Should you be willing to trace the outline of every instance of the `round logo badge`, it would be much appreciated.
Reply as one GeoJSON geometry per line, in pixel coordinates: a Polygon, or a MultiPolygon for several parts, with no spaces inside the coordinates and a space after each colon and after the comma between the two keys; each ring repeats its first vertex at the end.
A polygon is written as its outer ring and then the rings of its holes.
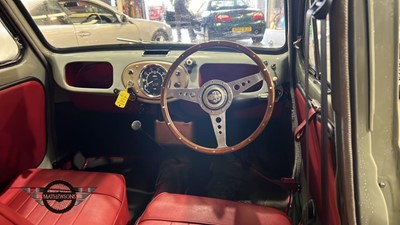
{"type": "Polygon", "coordinates": [[[42,196],[43,203],[48,210],[54,213],[60,213],[58,214],[64,213],[72,209],[76,202],[76,192],[73,186],[67,182],[62,180],[57,180],[48,184],[44,189],[42,196]]]}
{"type": "Polygon", "coordinates": [[[222,93],[218,90],[213,90],[209,92],[207,98],[209,102],[209,103],[214,104],[219,104],[217,103],[221,102],[222,98],[222,93]]]}

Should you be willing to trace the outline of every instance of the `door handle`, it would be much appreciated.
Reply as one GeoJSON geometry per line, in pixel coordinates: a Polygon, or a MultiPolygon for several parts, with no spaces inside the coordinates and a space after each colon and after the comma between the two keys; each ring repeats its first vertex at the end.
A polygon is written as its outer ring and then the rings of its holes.
{"type": "Polygon", "coordinates": [[[80,33],[79,31],[79,36],[84,37],[92,36],[91,35],[91,33],[86,31],[81,31],[80,33]]]}

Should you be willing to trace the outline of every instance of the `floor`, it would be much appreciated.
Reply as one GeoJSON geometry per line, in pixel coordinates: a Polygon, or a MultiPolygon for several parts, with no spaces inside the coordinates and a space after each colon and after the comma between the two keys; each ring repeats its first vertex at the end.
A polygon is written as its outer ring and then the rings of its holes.
{"type": "MultiPolygon", "coordinates": [[[[129,114],[122,114],[83,112],[77,111],[69,106],[58,107],[59,116],[56,124],[61,137],[59,141],[63,152],[80,152],[87,157],[107,157],[118,156],[123,159],[88,167],[87,170],[118,173],[124,175],[126,180],[129,207],[133,222],[140,216],[148,203],[154,196],[161,192],[169,192],[212,197],[275,207],[282,210],[286,209],[289,192],[262,178],[261,174],[271,179],[279,179],[283,177],[291,177],[293,164],[293,142],[290,110],[286,110],[276,118],[271,120],[263,134],[246,148],[235,153],[223,155],[208,155],[199,153],[182,146],[160,146],[151,138],[152,130],[147,130],[154,122],[154,117],[143,121],[143,128],[139,131],[135,132],[130,129],[130,123],[137,118],[129,114]]],[[[248,121],[240,121],[228,128],[237,136],[247,135],[249,126],[248,121]]],[[[213,132],[207,132],[198,137],[206,139],[213,139],[205,135],[213,132]]],[[[210,127],[201,127],[203,123],[196,123],[201,125],[197,130],[201,131],[210,127]]]]}

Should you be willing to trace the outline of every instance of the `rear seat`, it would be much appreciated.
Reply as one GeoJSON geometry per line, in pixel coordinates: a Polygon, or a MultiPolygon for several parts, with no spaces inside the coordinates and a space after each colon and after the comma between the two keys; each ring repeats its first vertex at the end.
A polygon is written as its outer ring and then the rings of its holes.
{"type": "Polygon", "coordinates": [[[4,191],[0,197],[0,224],[18,224],[51,225],[55,224],[70,225],[128,225],[130,218],[127,203],[125,180],[121,175],[106,173],[63,170],[33,169],[29,169],[24,172],[14,180],[8,188],[4,191]],[[29,187],[33,188],[40,187],[44,187],[54,180],[62,180],[68,182],[75,188],[80,188],[97,187],[94,191],[78,205],[73,207],[70,211],[60,214],[49,211],[46,207],[41,205],[22,188],[29,187]]]}

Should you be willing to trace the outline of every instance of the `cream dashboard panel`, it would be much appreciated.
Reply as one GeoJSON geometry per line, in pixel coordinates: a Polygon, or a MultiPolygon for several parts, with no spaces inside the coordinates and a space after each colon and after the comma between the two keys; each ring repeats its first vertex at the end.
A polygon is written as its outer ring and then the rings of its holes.
{"type": "MultiPolygon", "coordinates": [[[[122,80],[124,87],[132,89],[139,99],[150,100],[159,100],[161,92],[161,85],[167,72],[170,68],[172,63],[163,61],[140,61],[129,64],[124,70],[122,74],[122,80]]],[[[171,89],[176,88],[184,88],[188,87],[189,77],[188,72],[185,67],[181,65],[174,72],[170,80],[169,86],[171,89]]]]}
{"type": "MultiPolygon", "coordinates": [[[[159,103],[159,94],[154,95],[146,92],[146,88],[144,88],[144,76],[152,76],[151,71],[145,74],[146,70],[156,67],[162,68],[164,71],[160,73],[163,77],[169,68],[181,52],[172,53],[165,56],[150,56],[152,57],[143,56],[143,51],[98,51],[96,52],[87,52],[60,54],[52,54],[49,59],[53,67],[54,81],[62,88],[71,92],[99,94],[115,94],[115,90],[121,90],[129,88],[133,89],[139,100],[152,103],[159,103]],[[95,88],[97,87],[82,87],[71,85],[68,81],[66,71],[67,65],[78,62],[91,63],[109,63],[112,67],[112,81],[109,87],[95,88]]],[[[177,68],[176,73],[171,79],[171,88],[183,88],[188,87],[190,79],[195,79],[196,73],[192,71],[191,78],[183,65],[177,68]]]]}
{"type": "MultiPolygon", "coordinates": [[[[159,97],[147,93],[143,88],[143,80],[140,76],[142,71],[152,65],[157,65],[163,67],[166,71],[172,63],[184,52],[182,51],[171,51],[166,55],[155,55],[145,56],[144,51],[138,50],[131,50],[129,51],[101,51],[57,54],[53,53],[49,55],[49,59],[52,66],[55,82],[62,88],[71,92],[101,94],[115,95],[115,90],[122,90],[132,86],[140,101],[155,103],[159,103],[159,97]],[[109,63],[112,67],[112,80],[109,86],[100,88],[92,87],[79,87],[68,84],[66,76],[66,65],[75,62],[104,62],[109,63]]],[[[193,66],[188,70],[183,64],[178,67],[179,73],[184,76],[173,76],[170,86],[171,88],[178,87],[198,88],[200,83],[201,78],[199,72],[202,65],[213,63],[240,64],[255,64],[252,60],[243,54],[228,52],[217,52],[205,51],[196,53],[190,57],[193,61],[193,66]],[[175,86],[176,82],[180,85],[175,86]]],[[[273,71],[270,68],[270,72],[276,79],[276,84],[282,83],[288,80],[289,76],[284,76],[289,73],[285,70],[286,66],[287,53],[280,55],[259,55],[263,60],[277,63],[270,63],[270,67],[276,67],[273,71]]],[[[229,72],[228,74],[216,74],[216,79],[220,76],[230,76],[229,72]]],[[[242,93],[244,97],[247,95],[253,95],[256,93],[242,93]]],[[[257,93],[266,92],[264,87],[257,93]]]]}

